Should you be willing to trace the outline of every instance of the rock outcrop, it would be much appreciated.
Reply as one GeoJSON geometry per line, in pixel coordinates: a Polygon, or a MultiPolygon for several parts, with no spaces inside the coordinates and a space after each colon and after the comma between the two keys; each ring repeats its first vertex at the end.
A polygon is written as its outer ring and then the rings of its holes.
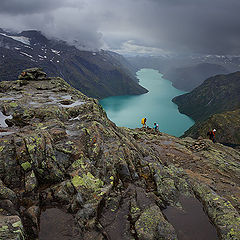
{"type": "MultiPolygon", "coordinates": [[[[96,99],[89,98],[70,86],[61,78],[43,78],[29,81],[26,79],[0,83],[0,103],[2,115],[7,117],[6,122],[8,126],[2,127],[0,134],[0,239],[37,239],[40,227],[40,213],[46,208],[57,208],[72,214],[74,218],[74,227],[75,231],[70,239],[177,239],[177,232],[169,221],[165,217],[162,210],[169,206],[181,208],[180,196],[190,196],[199,199],[210,219],[216,228],[220,239],[228,240],[240,238],[240,216],[239,212],[240,192],[239,184],[240,178],[240,152],[220,144],[214,144],[208,140],[195,140],[191,138],[181,139],[149,129],[137,129],[119,128],[107,118],[106,114],[96,99]]],[[[25,70],[27,74],[32,70],[25,70]]]]}

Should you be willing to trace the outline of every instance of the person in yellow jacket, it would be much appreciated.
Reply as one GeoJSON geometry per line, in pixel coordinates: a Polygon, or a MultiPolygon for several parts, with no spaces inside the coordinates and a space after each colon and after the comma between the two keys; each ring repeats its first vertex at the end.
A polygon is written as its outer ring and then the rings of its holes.
{"type": "Polygon", "coordinates": [[[141,123],[143,126],[144,129],[146,126],[146,124],[147,118],[142,118],[141,123]]]}

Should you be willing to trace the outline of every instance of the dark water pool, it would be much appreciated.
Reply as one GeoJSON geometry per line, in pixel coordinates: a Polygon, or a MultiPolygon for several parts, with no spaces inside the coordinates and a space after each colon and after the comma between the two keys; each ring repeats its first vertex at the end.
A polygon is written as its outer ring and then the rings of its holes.
{"type": "Polygon", "coordinates": [[[74,219],[72,215],[61,210],[57,208],[49,208],[42,212],[40,220],[40,225],[39,240],[74,240],[81,239],[81,237],[77,231],[76,233],[76,229],[74,223],[74,219]]]}
{"type": "Polygon", "coordinates": [[[176,231],[178,236],[178,240],[216,240],[218,239],[216,230],[214,226],[210,222],[207,216],[204,212],[201,204],[196,198],[190,197],[192,198],[181,197],[180,200],[184,210],[180,210],[174,207],[169,207],[165,210],[163,212],[167,218],[170,223],[172,224],[176,231]]]}

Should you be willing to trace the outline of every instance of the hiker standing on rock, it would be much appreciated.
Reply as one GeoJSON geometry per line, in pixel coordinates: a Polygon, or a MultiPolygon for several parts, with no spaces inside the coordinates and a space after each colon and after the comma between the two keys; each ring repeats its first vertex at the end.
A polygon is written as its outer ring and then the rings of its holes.
{"type": "Polygon", "coordinates": [[[158,131],[159,127],[160,126],[156,123],[154,123],[154,127],[153,127],[155,131],[158,131]]]}
{"type": "Polygon", "coordinates": [[[143,126],[143,128],[146,128],[146,124],[147,118],[142,118],[141,123],[143,126]]]}
{"type": "Polygon", "coordinates": [[[206,134],[208,135],[210,140],[212,140],[213,144],[214,143],[216,142],[215,137],[216,129],[214,129],[210,131],[206,134]]]}

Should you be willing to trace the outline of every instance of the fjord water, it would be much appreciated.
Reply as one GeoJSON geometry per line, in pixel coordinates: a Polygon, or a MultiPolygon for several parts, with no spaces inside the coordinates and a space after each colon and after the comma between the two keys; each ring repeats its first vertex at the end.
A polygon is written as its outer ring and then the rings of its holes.
{"type": "Polygon", "coordinates": [[[174,104],[171,100],[176,96],[186,93],[173,87],[171,82],[163,78],[163,75],[156,70],[150,69],[142,69],[137,72],[137,77],[141,85],[150,91],[148,93],[141,95],[130,95],[109,97],[101,100],[100,103],[106,111],[108,116],[117,126],[133,128],[141,127],[141,119],[146,116],[147,120],[147,125],[153,128],[154,122],[159,123],[159,131],[176,136],[180,136],[190,127],[194,124],[194,121],[186,115],[180,113],[176,104],[174,104]]]}

